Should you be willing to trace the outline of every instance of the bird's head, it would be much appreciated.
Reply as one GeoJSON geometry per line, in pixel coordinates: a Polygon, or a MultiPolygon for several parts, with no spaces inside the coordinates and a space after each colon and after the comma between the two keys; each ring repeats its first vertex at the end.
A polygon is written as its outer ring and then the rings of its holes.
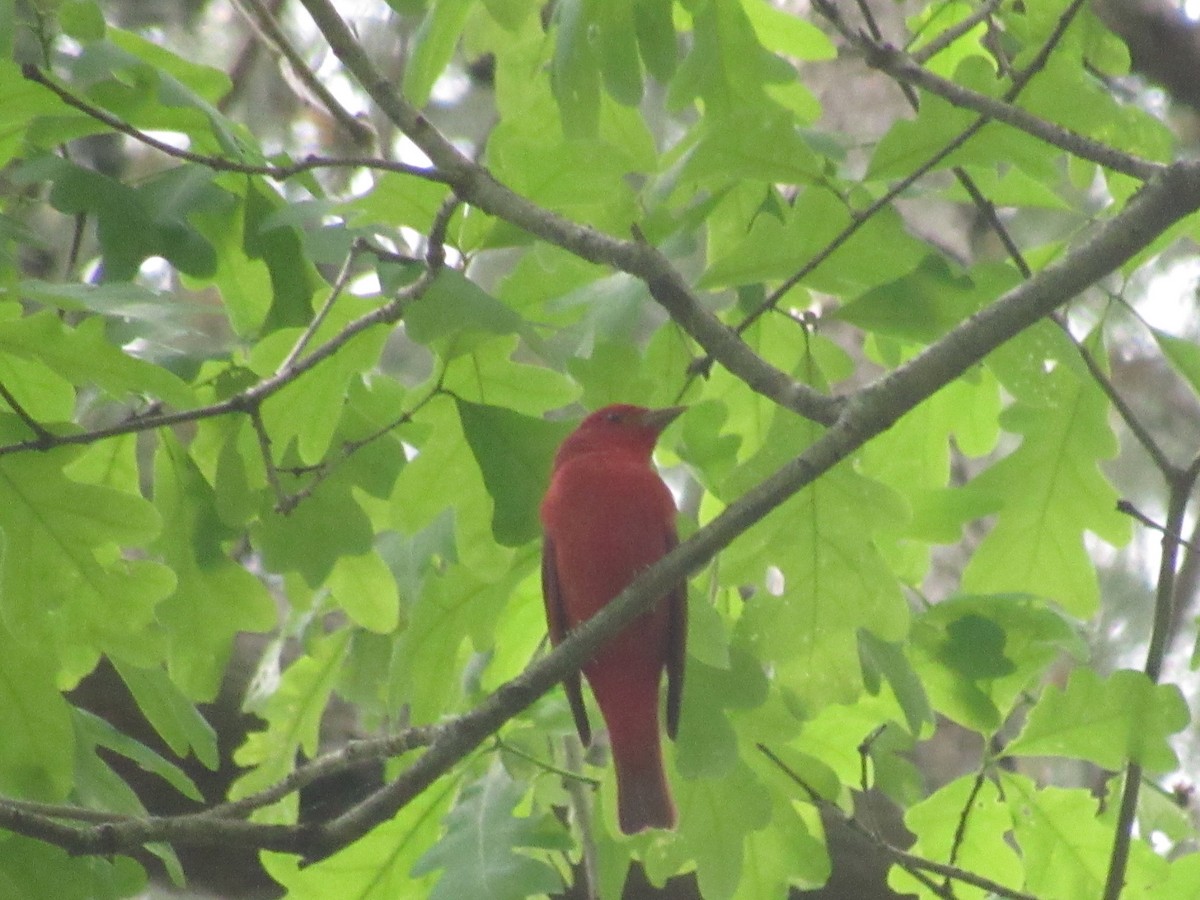
{"type": "Polygon", "coordinates": [[[562,444],[556,457],[556,465],[576,455],[593,452],[628,453],[649,459],[659,436],[687,407],[680,406],[652,409],[626,404],[617,404],[604,407],[588,415],[562,444]]]}

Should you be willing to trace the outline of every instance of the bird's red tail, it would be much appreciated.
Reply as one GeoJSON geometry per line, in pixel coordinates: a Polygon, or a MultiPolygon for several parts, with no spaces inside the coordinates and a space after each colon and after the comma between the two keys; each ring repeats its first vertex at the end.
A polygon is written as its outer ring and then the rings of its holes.
{"type": "Polygon", "coordinates": [[[612,743],[618,791],[618,818],[621,831],[625,834],[633,834],[649,828],[671,829],[676,825],[677,815],[664,770],[661,747],[657,740],[625,746],[618,742],[612,743]]]}

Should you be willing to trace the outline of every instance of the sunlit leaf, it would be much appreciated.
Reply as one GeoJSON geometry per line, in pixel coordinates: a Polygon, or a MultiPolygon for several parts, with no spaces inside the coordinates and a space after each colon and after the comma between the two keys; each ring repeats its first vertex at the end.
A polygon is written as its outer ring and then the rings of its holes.
{"type": "Polygon", "coordinates": [[[1177,765],[1177,758],[1168,743],[1168,737],[1186,727],[1190,714],[1177,686],[1155,685],[1142,673],[1121,669],[1105,679],[1087,667],[1074,670],[1065,687],[1048,686],[1039,703],[1033,708],[1019,737],[1007,747],[1007,752],[1017,755],[1056,755],[1089,760],[1105,768],[1118,769],[1127,761],[1133,761],[1150,771],[1166,771],[1177,765]]]}

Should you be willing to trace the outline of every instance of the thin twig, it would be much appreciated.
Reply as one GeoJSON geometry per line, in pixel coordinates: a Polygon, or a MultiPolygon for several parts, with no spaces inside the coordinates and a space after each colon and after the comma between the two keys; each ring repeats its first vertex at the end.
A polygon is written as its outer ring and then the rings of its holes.
{"type": "MultiPolygon", "coordinates": [[[[1143,426],[1130,405],[1126,402],[1088,348],[1074,336],[1062,315],[1057,313],[1052,317],[1076,349],[1092,377],[1108,397],[1131,431],[1152,457],[1161,471],[1169,471],[1170,464],[1162,450],[1143,426]]],[[[965,169],[956,166],[951,170],[992,231],[1001,242],[1009,258],[1026,280],[1032,277],[1033,272],[1008,230],[999,219],[994,204],[985,196],[965,169]]],[[[1054,44],[1048,41],[1032,65],[1020,73],[1010,94],[1014,98],[1036,69],[1040,69],[1054,44]]],[[[972,27],[992,12],[997,3],[992,0],[959,26],[970,22],[972,27]]],[[[919,108],[911,86],[901,81],[900,85],[913,108],[919,108]]],[[[1061,17],[1052,39],[1058,42],[1069,20],[1061,17]]],[[[882,38],[878,28],[869,20],[871,36],[876,42],[882,38]]]]}
{"type": "Polygon", "coordinates": [[[1092,378],[1105,394],[1135,438],[1143,447],[1149,455],[1159,471],[1165,474],[1173,471],[1174,467],[1164,451],[1155,440],[1150,432],[1141,422],[1133,408],[1123,397],[1087,346],[1073,335],[1063,316],[1057,314],[1051,317],[1076,349],[1092,378]]]}
{"type": "Polygon", "coordinates": [[[270,438],[262,418],[260,405],[254,404],[247,411],[257,438],[264,466],[267,481],[276,498],[275,510],[282,513],[290,512],[290,508],[285,511],[284,506],[288,499],[280,479],[278,470],[274,461],[270,438]]]}
{"type": "Polygon", "coordinates": [[[371,156],[355,157],[330,157],[310,155],[299,161],[284,165],[240,162],[223,157],[177,148],[152,136],[76,95],[53,80],[35,66],[25,65],[22,70],[24,77],[47,88],[57,95],[63,102],[111,128],[170,157],[204,166],[215,171],[223,171],[262,176],[282,181],[304,172],[324,168],[362,168],[393,172],[445,184],[450,183],[450,178],[437,170],[371,156]]]}
{"type": "MultiPolygon", "coordinates": [[[[406,302],[428,289],[430,279],[422,277],[394,300],[352,321],[306,357],[296,361],[290,369],[267,377],[238,393],[222,401],[186,410],[133,417],[115,425],[84,432],[53,436],[52,446],[87,445],[101,440],[128,434],[144,432],[238,412],[246,412],[293,382],[301,375],[333,356],[347,343],[359,334],[377,325],[395,323],[401,316],[406,302]]],[[[15,453],[46,449],[40,439],[0,445],[0,457],[15,453]]]]}
{"type": "Polygon", "coordinates": [[[108,824],[136,820],[137,816],[74,806],[34,802],[16,798],[0,797],[0,806],[32,816],[50,820],[61,820],[94,824],[108,824]]]}
{"type": "Polygon", "coordinates": [[[429,403],[444,392],[443,388],[446,369],[444,364],[432,388],[415,404],[396,418],[359,439],[344,441],[339,456],[324,459],[317,463],[307,466],[288,467],[280,470],[295,476],[312,475],[311,479],[303,488],[288,495],[278,511],[286,514],[313,494],[317,487],[335,471],[339,465],[367,446],[399,427],[409,422],[429,403]]]}
{"type": "MultiPolygon", "coordinates": [[[[599,854],[593,822],[591,796],[577,776],[564,780],[564,787],[568,794],[574,815],[574,821],[578,830],[583,884],[586,900],[600,900],[598,871],[599,865],[599,854]]],[[[575,735],[568,735],[563,738],[564,756],[567,767],[574,772],[581,770],[584,762],[582,746],[575,735]]]]}
{"type": "MultiPolygon", "coordinates": [[[[250,82],[251,74],[264,45],[257,32],[252,27],[251,32],[243,41],[240,49],[235,56],[233,63],[228,72],[230,87],[217,101],[216,106],[221,113],[226,114],[241,96],[245,88],[250,82]]],[[[277,15],[286,0],[270,0],[269,11],[273,17],[277,15]]]]}
{"type": "Polygon", "coordinates": [[[941,32],[934,38],[914,51],[910,51],[911,58],[918,64],[923,65],[990,17],[1001,4],[1002,0],[987,0],[977,10],[954,25],[941,32]]]}
{"type": "Polygon", "coordinates": [[[368,151],[376,146],[376,135],[368,123],[349,112],[315,74],[280,26],[274,14],[259,0],[234,0],[234,4],[260,36],[263,42],[282,56],[294,76],[306,92],[316,99],[320,104],[349,136],[356,146],[368,151]]]}
{"type": "MultiPolygon", "coordinates": [[[[950,866],[955,866],[960,852],[965,841],[968,825],[975,803],[986,780],[986,765],[982,765],[976,775],[958,818],[947,861],[950,866]]],[[[949,889],[950,876],[946,876],[945,884],[949,889]]]]}
{"type": "MultiPolygon", "coordinates": [[[[984,121],[979,127],[993,121],[1002,122],[1077,157],[1142,181],[1146,180],[1162,169],[1163,165],[1123,151],[1028,112],[1014,105],[1008,96],[999,99],[977,92],[937,75],[918,64],[908,55],[895,48],[859,35],[856,40],[868,66],[885,72],[898,80],[913,85],[940,97],[955,106],[978,112],[984,121]]],[[[1044,65],[1044,57],[1036,60],[1038,66],[1026,70],[1033,74],[1044,65]]],[[[814,7],[823,8],[829,5],[825,0],[814,0],[814,7]]]]}
{"type": "Polygon", "coordinates": [[[15,415],[33,432],[37,439],[38,449],[47,449],[55,444],[56,436],[37,421],[23,406],[11,392],[4,383],[0,381],[0,398],[6,402],[15,415]]]}
{"type": "MultiPolygon", "coordinates": [[[[1162,532],[1162,550],[1156,588],[1153,622],[1146,660],[1143,671],[1151,681],[1157,683],[1161,676],[1173,615],[1177,563],[1182,531],[1189,499],[1200,471],[1200,456],[1187,469],[1163,471],[1170,490],[1166,520],[1162,532]]],[[[1105,886],[1102,900],[1119,900],[1124,884],[1144,767],[1139,762],[1131,761],[1126,769],[1105,886]]]]}
{"type": "MultiPolygon", "coordinates": [[[[850,222],[803,265],[776,288],[740,322],[735,330],[740,334],[767,312],[775,308],[786,294],[821,265],[875,215],[894,201],[961,147],[992,120],[992,116],[982,115],[895,184],[879,198],[860,211],[854,212],[850,222]]],[[[839,10],[826,0],[815,0],[813,6],[850,40],[868,47],[882,47],[882,44],[850,29],[842,19],[839,10]]],[[[1043,66],[1048,41],[1031,64],[1014,83],[1006,98],[1006,103],[1011,101],[1027,82],[1034,72],[1043,66]]],[[[1000,102],[987,98],[992,103],[1000,102]]]]}
{"type": "MultiPolygon", "coordinates": [[[[265,399],[281,390],[305,373],[331,357],[357,335],[377,325],[393,324],[401,318],[408,304],[422,297],[432,284],[439,272],[444,254],[441,244],[445,236],[446,220],[452,212],[452,207],[446,204],[431,228],[427,258],[430,262],[415,281],[401,290],[385,304],[353,320],[310,353],[240,392],[219,402],[186,410],[135,416],[114,425],[89,431],[33,439],[0,446],[0,456],[69,445],[86,445],[114,437],[159,429],[239,412],[248,413],[258,408],[265,399]]],[[[281,511],[286,510],[289,502],[285,494],[277,493],[282,499],[281,511]]],[[[259,433],[260,445],[265,433],[259,433]]]]}
{"type": "Polygon", "coordinates": [[[364,248],[364,242],[357,238],[353,243],[331,288],[329,295],[284,359],[276,369],[276,374],[292,367],[328,315],[336,301],[344,290],[351,276],[354,263],[364,248]]]}
{"type": "Polygon", "coordinates": [[[869,829],[865,828],[856,818],[849,816],[836,804],[824,798],[797,772],[764,744],[758,742],[757,747],[765,756],[806,793],[813,804],[823,811],[835,817],[876,846],[912,875],[918,878],[937,895],[944,898],[953,898],[954,894],[948,886],[949,880],[954,880],[990,891],[995,895],[1013,900],[1039,900],[1034,896],[1012,889],[992,880],[956,866],[939,863],[913,854],[896,847],[869,829]],[[932,872],[947,879],[947,884],[939,886],[917,876],[917,871],[932,872]]]}
{"type": "MultiPolygon", "coordinates": [[[[1002,100],[976,95],[987,103],[982,110],[967,103],[962,104],[981,112],[978,118],[878,199],[859,212],[853,213],[851,222],[836,235],[799,269],[785,280],[738,324],[736,331],[740,334],[765,313],[775,308],[786,294],[809,275],[843,245],[872,217],[891,203],[993,120],[1003,121],[1008,112],[1017,109],[1010,105],[1036,72],[1043,68],[1048,55],[1061,39],[1066,23],[1081,7],[1081,0],[1075,0],[1029,65],[1016,78],[1002,100]]],[[[944,95],[913,78],[904,79],[891,67],[883,65],[875,57],[906,60],[908,68],[918,70],[948,92],[974,93],[925,71],[901,53],[849,28],[834,5],[826,0],[814,0],[813,7],[849,40],[871,52],[867,54],[868,64],[886,71],[898,80],[911,82],[939,94],[944,95]]],[[[1108,158],[1108,167],[1124,172],[1133,164],[1139,178],[1146,179],[1163,169],[1162,165],[1143,162],[1092,140],[1090,147],[1108,158]]],[[[1060,138],[1070,132],[1018,110],[1022,118],[1040,123],[1060,138]]]]}
{"type": "Polygon", "coordinates": [[[499,735],[493,737],[493,746],[499,752],[515,756],[532,764],[542,771],[557,775],[566,781],[579,783],[595,789],[600,787],[599,780],[559,766],[554,765],[504,741],[499,735]]]}

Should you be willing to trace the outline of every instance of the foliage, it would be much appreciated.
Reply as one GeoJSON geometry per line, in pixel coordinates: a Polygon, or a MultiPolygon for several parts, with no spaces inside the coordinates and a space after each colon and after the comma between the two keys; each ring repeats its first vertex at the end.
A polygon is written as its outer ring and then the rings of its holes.
{"type": "MultiPolygon", "coordinates": [[[[173,850],[196,844],[254,848],[288,896],[530,896],[586,876],[615,898],[634,859],[653,883],[691,872],[704,898],[780,897],[828,878],[827,825],[855,827],[853,795],[872,787],[898,806],[916,840],[907,856],[868,834],[892,865],[891,886],[926,897],[1186,896],[1197,892],[1197,863],[1147,842],[1155,821],[1171,850],[1195,844],[1194,826],[1164,801],[1190,714],[1165,659],[1179,530],[1199,467],[1141,421],[1108,372],[1131,346],[1155,346],[1182,391],[1200,392],[1199,328],[1147,328],[1133,314],[1139,285],[1195,233],[1200,190],[1164,122],[1111,87],[1129,66],[1125,47],[1079,2],[930,3],[909,18],[903,54],[839,4],[816,3],[806,16],[765,0],[394,1],[389,26],[412,38],[402,73],[389,85],[325,0],[304,0],[319,41],[292,63],[300,80],[327,43],[381,112],[373,149],[315,156],[266,130],[201,48],[121,26],[94,0],[26,4],[0,0],[0,166],[0,848],[0,894],[29,897],[130,897],[145,879],[131,856],[149,846],[179,878],[173,850]],[[676,575],[690,566],[689,668],[679,740],[666,754],[682,818],[678,832],[618,838],[611,767],[573,746],[571,718],[542,648],[537,507],[555,448],[578,413],[614,401],[690,407],[658,454],[682,501],[676,575]],[[1084,639],[1111,607],[1096,568],[1134,533],[1107,466],[1132,434],[1160,476],[1148,505],[1166,530],[1160,579],[1136,572],[1143,607],[1157,605],[1144,666],[1113,669],[1084,639]],[[196,708],[215,700],[242,634],[267,634],[243,705],[261,719],[232,755],[242,770],[216,812],[149,821],[112,752],[199,799],[180,757],[218,767],[217,735],[196,708]],[[818,96],[809,79],[857,78],[870,66],[908,89],[919,110],[893,113],[874,136],[834,126],[837,97],[818,96]],[[164,746],[161,754],[84,709],[71,691],[109,662],[164,746]],[[302,824],[299,787],[369,758],[388,760],[384,788],[302,824]],[[917,771],[913,748],[943,739],[952,722],[980,746],[950,774],[917,771]],[[948,206],[1009,246],[999,253],[932,234],[923,218],[948,206]],[[469,95],[495,104],[486,136],[437,117],[469,95]],[[323,741],[323,726],[348,703],[364,741],[343,752],[323,741]]],[[[361,150],[362,124],[325,94],[322,122],[361,150]]]]}

